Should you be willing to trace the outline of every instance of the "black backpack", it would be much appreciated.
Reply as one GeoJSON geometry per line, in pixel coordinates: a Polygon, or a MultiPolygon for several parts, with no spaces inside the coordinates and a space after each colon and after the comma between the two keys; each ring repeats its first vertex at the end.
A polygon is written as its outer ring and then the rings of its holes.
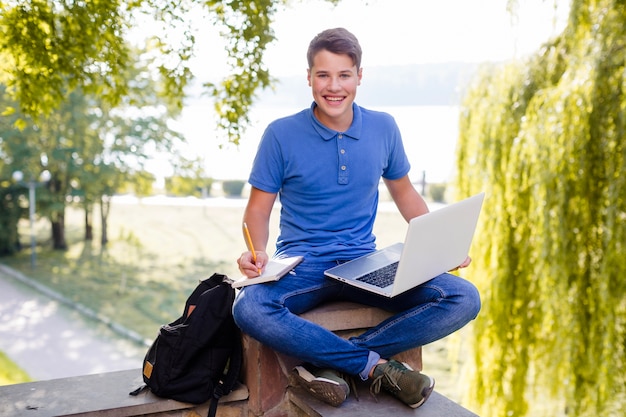
{"type": "Polygon", "coordinates": [[[235,324],[232,315],[232,307],[236,291],[231,286],[232,281],[224,275],[214,273],[210,278],[202,280],[187,300],[182,316],[170,324],[161,326],[159,333],[149,349],[143,361],[143,378],[145,385],[129,394],[136,395],[148,387],[157,396],[194,404],[201,404],[212,398],[208,415],[215,416],[217,404],[220,397],[231,392],[240,372],[242,359],[241,332],[235,324]]]}

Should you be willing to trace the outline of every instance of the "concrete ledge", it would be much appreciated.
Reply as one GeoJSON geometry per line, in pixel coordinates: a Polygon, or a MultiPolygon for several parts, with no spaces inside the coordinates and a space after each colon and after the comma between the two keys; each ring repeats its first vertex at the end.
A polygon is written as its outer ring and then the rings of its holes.
{"type": "Polygon", "coordinates": [[[427,402],[417,409],[412,409],[385,392],[381,392],[375,399],[370,393],[368,383],[357,382],[358,399],[352,394],[345,402],[338,407],[333,407],[314,398],[300,388],[290,388],[290,399],[307,417],[353,417],[376,416],[411,417],[478,417],[477,415],[462,407],[438,393],[433,392],[427,402]]]}
{"type": "MultiPolygon", "coordinates": [[[[72,416],[97,417],[161,416],[175,417],[192,416],[207,413],[209,403],[201,405],[194,405],[157,397],[147,390],[137,396],[130,396],[129,393],[143,384],[140,369],[130,370],[12,385],[0,387],[0,417],[51,417],[72,416]]],[[[237,389],[221,399],[217,414],[225,417],[247,417],[247,408],[244,401],[248,396],[247,388],[241,384],[237,389]]]]}
{"type": "MultiPolygon", "coordinates": [[[[128,417],[133,416],[156,417],[195,417],[206,415],[209,403],[201,405],[194,405],[157,397],[147,390],[137,396],[129,396],[130,392],[143,385],[140,368],[130,370],[12,385],[0,387],[0,417],[59,417],[63,416],[104,417],[128,417]]],[[[300,363],[297,359],[282,355],[261,344],[247,335],[243,335],[244,353],[243,380],[247,385],[240,385],[229,395],[221,399],[217,415],[221,417],[291,417],[308,415],[308,405],[299,406],[298,400],[290,400],[291,392],[289,375],[292,368],[300,363]]],[[[391,315],[389,312],[353,303],[342,302],[324,305],[308,312],[302,316],[336,332],[342,336],[360,332],[379,323],[391,315]]],[[[416,369],[421,369],[421,347],[404,353],[403,359],[416,369]]],[[[313,399],[308,394],[304,394],[309,399],[313,399]]]]}
{"type": "Polygon", "coordinates": [[[379,309],[351,302],[343,301],[325,304],[300,315],[301,317],[318,324],[329,330],[334,331],[352,329],[363,329],[372,327],[378,324],[392,315],[392,313],[379,309]]]}

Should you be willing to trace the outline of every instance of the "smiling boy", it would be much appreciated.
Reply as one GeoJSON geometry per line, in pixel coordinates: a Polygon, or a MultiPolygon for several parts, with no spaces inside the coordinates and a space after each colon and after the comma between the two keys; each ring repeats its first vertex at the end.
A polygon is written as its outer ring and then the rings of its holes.
{"type": "MultiPolygon", "coordinates": [[[[270,214],[278,195],[281,203],[280,228],[274,257],[302,255],[304,259],[293,272],[276,282],[245,287],[238,294],[233,311],[235,321],[243,331],[273,349],[304,361],[308,366],[294,369],[295,376],[313,395],[334,406],[340,405],[349,395],[349,388],[342,375],[358,376],[363,380],[372,380],[371,390],[376,394],[383,388],[414,409],[422,405],[434,389],[433,379],[389,358],[401,352],[436,341],[461,328],[476,316],[480,308],[480,298],[475,286],[460,277],[445,273],[414,289],[390,299],[362,291],[325,277],[324,270],[375,250],[375,237],[372,233],[378,205],[378,189],[381,177],[405,221],[426,213],[429,209],[408,178],[409,164],[398,127],[391,115],[362,108],[355,103],[357,88],[362,80],[361,48],[355,36],[343,28],[324,30],[311,41],[307,54],[308,67],[307,78],[314,100],[310,108],[272,122],[263,134],[249,179],[251,190],[243,220],[247,224],[256,253],[256,264],[252,252],[244,252],[237,260],[241,272],[249,277],[257,276],[270,259],[267,250],[270,214]],[[395,315],[360,335],[346,340],[325,329],[298,316],[324,302],[338,300],[354,301],[392,311],[395,315]]],[[[469,258],[460,267],[469,266],[469,258]]]]}

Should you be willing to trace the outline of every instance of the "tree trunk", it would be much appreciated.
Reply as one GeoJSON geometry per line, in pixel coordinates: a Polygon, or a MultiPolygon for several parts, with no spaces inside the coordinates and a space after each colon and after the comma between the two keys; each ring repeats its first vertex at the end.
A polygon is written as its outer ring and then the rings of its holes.
{"type": "Polygon", "coordinates": [[[110,196],[101,196],[100,201],[101,225],[101,244],[103,247],[107,245],[108,241],[107,221],[110,209],[110,196]]]}
{"type": "Polygon", "coordinates": [[[84,207],[84,211],[85,233],[85,238],[84,236],[85,241],[92,241],[93,239],[93,228],[91,218],[91,205],[87,202],[85,202],[84,207]]]}
{"type": "Polygon", "coordinates": [[[59,212],[55,213],[51,222],[51,226],[53,247],[54,250],[67,250],[67,245],[65,237],[64,218],[64,210],[59,212]]]}

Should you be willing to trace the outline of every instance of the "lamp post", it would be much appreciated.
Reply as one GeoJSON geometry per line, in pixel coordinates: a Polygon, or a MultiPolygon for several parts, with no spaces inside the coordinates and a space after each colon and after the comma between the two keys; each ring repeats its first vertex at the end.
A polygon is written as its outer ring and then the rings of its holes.
{"type": "MultiPolygon", "coordinates": [[[[31,243],[31,268],[34,269],[36,268],[36,246],[35,223],[35,211],[36,197],[35,190],[37,183],[32,179],[26,183],[28,187],[29,193],[29,219],[30,223],[31,243]]],[[[23,174],[20,170],[13,173],[13,178],[16,182],[24,184],[22,180],[23,180],[23,174]]]]}
{"type": "Polygon", "coordinates": [[[31,235],[31,268],[34,269],[36,268],[36,246],[35,223],[35,206],[36,202],[35,189],[35,183],[32,179],[28,182],[29,194],[29,216],[31,235]]]}

